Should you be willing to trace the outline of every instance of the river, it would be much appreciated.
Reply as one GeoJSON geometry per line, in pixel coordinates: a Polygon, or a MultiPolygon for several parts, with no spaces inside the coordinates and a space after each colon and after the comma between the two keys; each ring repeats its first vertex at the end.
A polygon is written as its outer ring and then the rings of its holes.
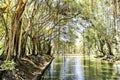
{"type": "Polygon", "coordinates": [[[85,57],[81,56],[77,56],[76,54],[76,56],[72,55],[73,56],[59,56],[55,58],[48,69],[47,69],[42,77],[42,80],[120,80],[120,64],[118,64],[108,63],[108,62],[93,58],[85,57]]]}

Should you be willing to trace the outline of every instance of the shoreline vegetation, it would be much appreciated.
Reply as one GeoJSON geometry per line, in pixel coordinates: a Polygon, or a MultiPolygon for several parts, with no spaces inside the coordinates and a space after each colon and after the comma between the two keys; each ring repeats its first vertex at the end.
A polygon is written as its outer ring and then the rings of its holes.
{"type": "Polygon", "coordinates": [[[46,69],[50,64],[54,58],[52,56],[46,55],[45,54],[43,55],[38,57],[34,56],[30,56],[25,58],[23,58],[16,63],[17,64],[19,65],[16,65],[14,69],[11,70],[7,69],[9,70],[5,69],[0,69],[0,80],[36,80],[40,79],[42,75],[46,69]]]}
{"type": "Polygon", "coordinates": [[[115,55],[104,55],[106,56],[100,55],[91,55],[77,54],[63,54],[65,55],[61,54],[60,56],[70,56],[68,57],[72,56],[72,57],[76,56],[74,57],[79,56],[77,57],[81,56],[84,57],[95,58],[101,60],[107,61],[109,63],[120,63],[120,59],[119,56],[115,55]]]}
{"type": "Polygon", "coordinates": [[[116,56],[109,56],[111,55],[107,56],[108,55],[104,56],[97,56],[93,57],[95,58],[106,61],[109,63],[116,63],[120,64],[120,58],[116,56]]]}

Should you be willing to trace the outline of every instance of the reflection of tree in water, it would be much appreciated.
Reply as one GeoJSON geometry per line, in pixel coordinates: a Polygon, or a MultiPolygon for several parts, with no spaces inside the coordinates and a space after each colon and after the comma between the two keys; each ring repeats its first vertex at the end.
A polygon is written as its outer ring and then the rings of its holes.
{"type": "Polygon", "coordinates": [[[114,75],[116,75],[114,71],[113,64],[113,63],[100,62],[102,63],[100,64],[104,66],[102,67],[101,68],[102,73],[101,71],[102,76],[101,74],[103,80],[109,79],[113,79],[117,76],[114,75]]]}
{"type": "Polygon", "coordinates": [[[115,73],[119,74],[120,76],[120,65],[118,64],[114,64],[114,69],[115,73]]]}
{"type": "Polygon", "coordinates": [[[106,79],[111,80],[118,79],[119,74],[118,74],[114,71],[113,64],[105,62],[106,61],[101,61],[93,58],[85,57],[60,57],[59,55],[59,57],[55,59],[51,65],[51,67],[45,72],[47,73],[43,75],[49,77],[44,79],[46,79],[55,80],[53,79],[58,80],[56,79],[60,80],[58,79],[63,80],[108,80],[106,79]]]}

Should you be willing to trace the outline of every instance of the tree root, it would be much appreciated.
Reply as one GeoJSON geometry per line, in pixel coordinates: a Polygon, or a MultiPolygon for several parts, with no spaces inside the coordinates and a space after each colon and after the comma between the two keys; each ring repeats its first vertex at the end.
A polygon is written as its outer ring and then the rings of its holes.
{"type": "Polygon", "coordinates": [[[40,70],[42,69],[38,66],[32,61],[26,58],[22,58],[20,59],[28,62],[34,66],[36,68],[40,69],[40,70]]]}

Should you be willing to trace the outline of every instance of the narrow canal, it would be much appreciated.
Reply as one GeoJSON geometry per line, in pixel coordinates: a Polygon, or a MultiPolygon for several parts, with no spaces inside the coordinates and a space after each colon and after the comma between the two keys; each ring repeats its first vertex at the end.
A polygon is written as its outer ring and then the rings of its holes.
{"type": "Polygon", "coordinates": [[[120,80],[120,64],[106,63],[108,62],[103,61],[93,58],[86,57],[74,56],[60,56],[55,59],[54,60],[48,69],[47,69],[42,78],[42,80],[120,80]]]}

